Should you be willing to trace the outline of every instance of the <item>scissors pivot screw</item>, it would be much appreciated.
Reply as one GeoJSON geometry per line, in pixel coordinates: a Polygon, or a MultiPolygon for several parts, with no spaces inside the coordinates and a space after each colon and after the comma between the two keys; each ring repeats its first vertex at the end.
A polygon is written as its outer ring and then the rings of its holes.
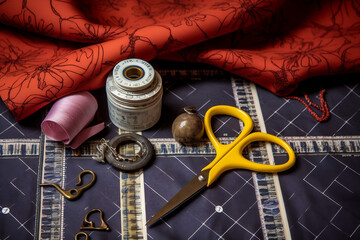
{"type": "Polygon", "coordinates": [[[199,175],[198,178],[199,181],[204,181],[205,179],[206,178],[202,175],[199,175]]]}

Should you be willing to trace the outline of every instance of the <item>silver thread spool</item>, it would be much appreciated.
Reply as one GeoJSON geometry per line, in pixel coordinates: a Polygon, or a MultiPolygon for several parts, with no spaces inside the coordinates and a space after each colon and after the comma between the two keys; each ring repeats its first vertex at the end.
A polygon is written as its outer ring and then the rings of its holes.
{"type": "Polygon", "coordinates": [[[147,62],[140,59],[133,58],[119,62],[109,74],[106,83],[106,90],[108,102],[109,116],[114,125],[121,129],[131,131],[142,131],[150,128],[155,125],[159,119],[161,114],[162,98],[163,93],[162,80],[160,74],[147,62]]]}

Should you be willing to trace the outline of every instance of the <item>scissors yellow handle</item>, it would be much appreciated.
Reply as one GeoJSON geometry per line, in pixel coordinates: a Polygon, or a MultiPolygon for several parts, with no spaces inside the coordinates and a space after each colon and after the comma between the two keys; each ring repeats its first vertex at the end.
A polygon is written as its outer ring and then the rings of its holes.
{"type": "Polygon", "coordinates": [[[247,169],[259,172],[277,172],[289,169],[295,162],[295,155],[292,149],[286,142],[275,136],[265,133],[257,132],[249,134],[253,128],[253,122],[249,115],[243,111],[234,107],[221,105],[210,108],[206,113],[204,119],[205,130],[209,139],[215,148],[217,154],[214,160],[209,164],[173,197],[145,224],[150,225],[166,215],[200,191],[202,189],[210,185],[224,172],[231,169],[247,169]],[[245,147],[256,141],[263,141],[272,142],[281,146],[287,151],[289,158],[286,163],[277,165],[271,165],[256,163],[245,158],[242,154],[245,147]],[[215,136],[211,126],[211,118],[215,115],[226,115],[234,117],[244,122],[244,126],[242,131],[238,137],[231,143],[226,145],[220,143],[215,136]]]}
{"type": "Polygon", "coordinates": [[[208,182],[207,186],[211,185],[223,172],[232,169],[246,169],[259,172],[278,172],[288,170],[295,162],[295,154],[291,147],[283,140],[275,136],[265,133],[257,132],[249,134],[253,128],[253,122],[250,116],[245,112],[237,108],[230,106],[221,105],[210,108],[206,113],[204,119],[205,130],[209,139],[213,145],[217,153],[215,159],[201,171],[209,170],[208,182]],[[251,143],[257,141],[261,141],[272,142],[283,147],[288,154],[289,158],[286,163],[278,165],[272,165],[256,163],[245,158],[242,154],[244,148],[251,143]],[[228,115],[240,119],[244,124],[244,128],[240,134],[232,143],[225,145],[220,143],[214,134],[211,125],[211,118],[215,115],[228,115]]]}

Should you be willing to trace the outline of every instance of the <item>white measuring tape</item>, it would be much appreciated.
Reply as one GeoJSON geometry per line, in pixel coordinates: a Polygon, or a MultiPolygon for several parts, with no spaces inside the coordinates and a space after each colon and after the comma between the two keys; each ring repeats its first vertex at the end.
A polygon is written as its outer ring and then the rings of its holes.
{"type": "Polygon", "coordinates": [[[161,75],[147,62],[140,59],[133,58],[122,61],[117,64],[107,77],[106,88],[110,120],[118,127],[121,129],[131,131],[140,131],[145,130],[153,126],[160,119],[163,91],[161,75]]]}

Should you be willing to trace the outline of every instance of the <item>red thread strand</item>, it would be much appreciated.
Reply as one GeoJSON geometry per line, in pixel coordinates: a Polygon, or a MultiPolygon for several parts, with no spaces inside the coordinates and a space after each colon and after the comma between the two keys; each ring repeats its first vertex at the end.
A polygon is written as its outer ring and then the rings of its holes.
{"type": "Polygon", "coordinates": [[[327,103],[326,102],[324,97],[325,91],[325,89],[324,89],[320,91],[319,96],[320,102],[320,106],[312,102],[309,97],[308,94],[304,93],[304,97],[306,101],[306,102],[302,99],[300,97],[294,96],[289,96],[285,98],[287,99],[293,99],[298,101],[304,105],[312,116],[319,122],[322,122],[327,120],[330,116],[330,114],[327,103]],[[315,108],[322,112],[322,114],[320,117],[311,107],[315,108]]]}

